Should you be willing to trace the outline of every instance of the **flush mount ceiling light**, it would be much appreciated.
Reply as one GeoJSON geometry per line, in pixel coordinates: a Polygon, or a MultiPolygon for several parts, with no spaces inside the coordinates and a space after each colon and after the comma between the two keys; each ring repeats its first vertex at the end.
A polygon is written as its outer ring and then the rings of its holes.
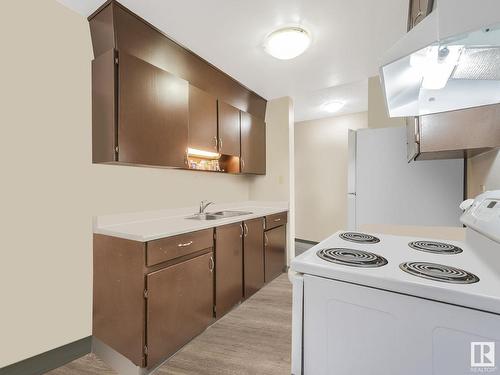
{"type": "Polygon", "coordinates": [[[331,102],[327,102],[322,105],[321,108],[325,111],[332,113],[339,111],[340,109],[344,107],[345,103],[340,101],[329,101],[331,102]]]}
{"type": "Polygon", "coordinates": [[[281,28],[269,34],[265,39],[264,48],[266,52],[277,59],[286,60],[294,58],[302,54],[309,46],[311,42],[310,34],[304,28],[297,26],[290,26],[281,28]]]}

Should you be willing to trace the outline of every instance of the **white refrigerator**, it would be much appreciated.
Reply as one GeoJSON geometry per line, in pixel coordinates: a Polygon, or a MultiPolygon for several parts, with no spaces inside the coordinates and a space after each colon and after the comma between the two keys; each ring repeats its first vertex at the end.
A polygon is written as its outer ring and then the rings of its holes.
{"type": "Polygon", "coordinates": [[[392,128],[349,130],[348,169],[348,229],[354,231],[367,224],[412,225],[435,226],[460,226],[459,217],[461,213],[459,206],[464,196],[464,159],[417,161],[407,163],[406,150],[406,127],[394,127],[392,128]]]}

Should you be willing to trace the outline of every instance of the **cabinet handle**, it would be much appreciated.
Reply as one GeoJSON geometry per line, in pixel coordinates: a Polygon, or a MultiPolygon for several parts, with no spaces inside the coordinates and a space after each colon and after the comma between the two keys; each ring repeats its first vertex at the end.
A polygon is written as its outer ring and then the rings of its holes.
{"type": "Polygon", "coordinates": [[[282,219],[278,218],[273,220],[275,221],[273,222],[278,222],[282,219]]]}
{"type": "Polygon", "coordinates": [[[244,236],[247,237],[249,232],[248,227],[246,223],[244,223],[244,227],[245,231],[244,232],[244,236]]]}
{"type": "Polygon", "coordinates": [[[209,259],[209,271],[212,273],[214,269],[215,264],[214,263],[214,259],[212,255],[209,259]]]}
{"type": "Polygon", "coordinates": [[[214,146],[216,151],[217,150],[218,150],[219,145],[218,144],[218,137],[216,136],[214,136],[215,146],[214,146]]]}
{"type": "Polygon", "coordinates": [[[240,238],[242,238],[244,233],[244,229],[242,224],[240,224],[240,238]]]}
{"type": "Polygon", "coordinates": [[[185,247],[190,246],[193,242],[194,241],[190,241],[186,243],[180,243],[176,246],[181,247],[185,247]]]}
{"type": "Polygon", "coordinates": [[[264,246],[267,247],[268,245],[268,238],[266,233],[264,233],[264,246]]]}
{"type": "Polygon", "coordinates": [[[242,171],[245,167],[245,163],[243,158],[239,159],[241,160],[241,169],[242,171]]]}
{"type": "Polygon", "coordinates": [[[219,149],[222,149],[222,143],[223,145],[222,140],[222,138],[219,138],[219,141],[218,145],[219,149]]]}

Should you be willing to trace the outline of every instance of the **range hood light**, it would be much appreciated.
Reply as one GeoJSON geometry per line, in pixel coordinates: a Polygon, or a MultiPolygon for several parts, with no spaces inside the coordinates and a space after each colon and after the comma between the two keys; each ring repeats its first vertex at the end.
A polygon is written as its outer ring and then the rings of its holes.
{"type": "Polygon", "coordinates": [[[390,118],[422,116],[500,103],[500,0],[435,0],[431,12],[405,34],[381,56],[379,72],[387,111],[390,118]],[[429,97],[436,97],[434,102],[429,101],[429,97]]]}
{"type": "Polygon", "coordinates": [[[460,44],[456,46],[444,46],[446,47],[434,46],[428,47],[416,52],[410,56],[410,66],[418,72],[422,77],[422,88],[430,90],[438,90],[444,88],[458,63],[463,48],[460,44]]]}
{"type": "Polygon", "coordinates": [[[203,158],[210,159],[219,159],[221,155],[219,153],[215,152],[206,151],[192,148],[188,148],[187,151],[188,156],[203,158]]]}

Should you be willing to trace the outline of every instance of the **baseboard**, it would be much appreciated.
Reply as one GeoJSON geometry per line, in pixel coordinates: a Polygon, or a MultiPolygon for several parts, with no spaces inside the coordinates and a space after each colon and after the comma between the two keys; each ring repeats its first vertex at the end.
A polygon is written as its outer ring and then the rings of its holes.
{"type": "Polygon", "coordinates": [[[304,243],[312,245],[315,245],[319,243],[320,242],[313,241],[297,238],[295,238],[295,241],[298,242],[304,243]]]}
{"type": "Polygon", "coordinates": [[[0,369],[0,375],[38,375],[62,366],[91,352],[91,336],[89,336],[84,338],[32,357],[13,364],[0,369]]]}

